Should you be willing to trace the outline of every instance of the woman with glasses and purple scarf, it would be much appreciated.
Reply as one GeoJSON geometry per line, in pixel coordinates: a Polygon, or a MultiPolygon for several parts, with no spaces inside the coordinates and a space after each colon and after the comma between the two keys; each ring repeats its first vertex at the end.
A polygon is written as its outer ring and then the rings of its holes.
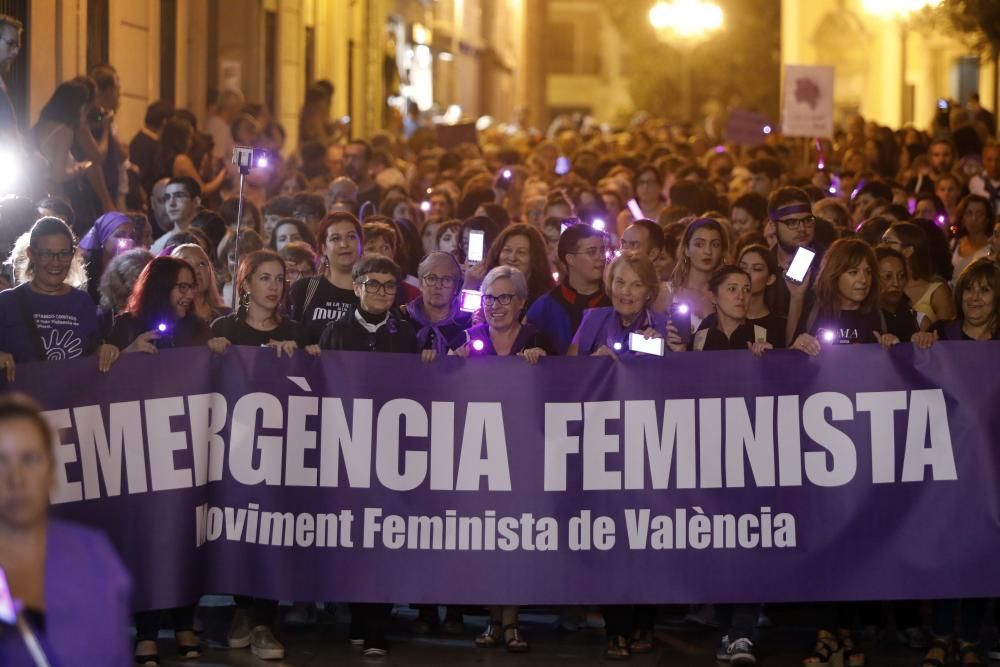
{"type": "Polygon", "coordinates": [[[418,347],[422,351],[433,351],[438,355],[447,354],[450,344],[472,325],[472,314],[461,310],[461,294],[463,281],[460,263],[450,253],[435,251],[426,256],[418,267],[421,295],[412,300],[400,309],[402,317],[410,322],[416,331],[418,347]]]}

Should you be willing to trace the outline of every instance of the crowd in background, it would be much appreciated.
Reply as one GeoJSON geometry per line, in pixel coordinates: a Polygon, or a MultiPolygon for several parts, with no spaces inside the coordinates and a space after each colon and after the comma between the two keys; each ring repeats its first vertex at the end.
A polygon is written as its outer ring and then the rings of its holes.
{"type": "MultiPolygon", "coordinates": [[[[0,198],[0,241],[8,254],[6,280],[12,289],[0,293],[0,366],[11,380],[24,362],[93,355],[106,373],[123,354],[205,344],[220,355],[231,345],[270,346],[281,356],[347,350],[420,354],[429,364],[441,357],[515,356],[532,365],[551,355],[654,358],[702,350],[741,350],[759,357],[781,347],[819,356],[827,346],[853,344],[933,346],[939,340],[987,341],[1000,339],[1000,157],[995,118],[973,98],[965,105],[945,102],[930,128],[887,128],[854,115],[829,139],[805,140],[764,133],[755,145],[736,144],[664,117],[640,113],[618,128],[583,117],[557,117],[545,131],[517,122],[483,128],[476,143],[441,145],[432,122],[410,117],[404,132],[355,137],[349,124],[330,120],[334,87],[322,80],[309,87],[294,146],[266,107],[225,89],[201,117],[164,101],[151,104],[135,137],[119,137],[115,119],[121,88],[114,66],[102,65],[57,87],[37,118],[19,128],[0,111],[0,132],[22,152],[24,169],[16,194],[0,198]],[[240,220],[239,173],[231,158],[234,146],[255,147],[269,158],[246,175],[240,220]],[[802,275],[788,275],[801,247],[815,253],[802,275]]],[[[977,664],[985,601],[934,601],[930,631],[921,627],[917,602],[895,602],[892,613],[903,642],[928,651],[924,665],[942,664],[953,649],[964,664],[977,664]]],[[[263,658],[283,658],[284,648],[273,633],[277,602],[239,597],[228,641],[263,658]]],[[[865,660],[850,631],[859,618],[877,616],[870,604],[834,604],[806,664],[824,665],[835,655],[854,667],[865,660]]],[[[137,614],[135,656],[139,665],[155,664],[160,624],[171,623],[183,656],[198,658],[194,599],[187,608],[137,614]]],[[[655,607],[604,607],[608,659],[652,651],[655,607]]],[[[737,663],[754,662],[753,639],[761,605],[721,605],[714,609],[725,632],[719,658],[737,663]]],[[[385,655],[390,605],[352,604],[351,636],[369,656],[385,655]]],[[[475,639],[476,646],[528,650],[515,607],[490,607],[490,625],[475,639]]],[[[462,608],[449,607],[442,624],[436,606],[420,607],[415,632],[462,631],[462,608]]],[[[13,23],[0,21],[0,38],[10,34],[13,23]]],[[[27,413],[9,408],[15,422],[27,413]]]]}

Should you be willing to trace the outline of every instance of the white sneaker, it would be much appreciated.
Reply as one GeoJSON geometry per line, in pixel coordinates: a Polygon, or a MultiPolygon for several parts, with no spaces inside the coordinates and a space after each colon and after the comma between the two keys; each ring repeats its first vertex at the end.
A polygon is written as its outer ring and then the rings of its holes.
{"type": "Polygon", "coordinates": [[[756,659],[753,650],[753,644],[748,638],[742,637],[729,643],[726,649],[728,656],[728,662],[733,665],[747,665],[756,664],[756,659]]]}
{"type": "Polygon", "coordinates": [[[230,625],[227,635],[227,643],[230,649],[245,648],[249,646],[251,641],[251,623],[249,611],[243,609],[237,608],[230,625]]]}
{"type": "Polygon", "coordinates": [[[280,660],[284,658],[285,654],[285,650],[282,644],[276,640],[270,628],[266,626],[261,625],[253,628],[251,632],[250,645],[252,654],[263,660],[280,660]]]}

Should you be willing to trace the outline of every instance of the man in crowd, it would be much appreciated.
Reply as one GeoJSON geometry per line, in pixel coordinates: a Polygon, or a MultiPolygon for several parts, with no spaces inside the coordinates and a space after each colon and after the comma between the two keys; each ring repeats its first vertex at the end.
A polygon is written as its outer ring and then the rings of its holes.
{"type": "Polygon", "coordinates": [[[768,157],[760,157],[748,163],[747,168],[751,176],[750,190],[764,197],[768,197],[772,191],[780,185],[781,175],[781,168],[779,163],[775,159],[768,157]]]}
{"type": "Polygon", "coordinates": [[[561,282],[548,293],[538,298],[528,311],[526,320],[548,336],[558,354],[565,354],[582,320],[584,309],[609,306],[610,302],[603,288],[603,274],[606,263],[607,242],[605,234],[588,225],[578,223],[570,226],[561,235],[558,245],[558,258],[566,267],[566,274],[561,282]]]}
{"type": "Polygon", "coordinates": [[[344,147],[343,160],[344,173],[357,185],[358,190],[357,201],[359,206],[369,203],[377,209],[381,202],[382,194],[381,189],[374,180],[370,172],[370,164],[372,156],[372,150],[367,142],[360,140],[353,140],[344,147]]]}
{"type": "Polygon", "coordinates": [[[159,139],[164,123],[173,113],[173,104],[162,100],[151,103],[147,109],[144,119],[144,125],[136,134],[129,145],[129,159],[140,171],[140,178],[142,186],[147,195],[151,195],[154,183],[159,171],[160,156],[159,139]]]}
{"type": "Polygon", "coordinates": [[[971,179],[968,186],[970,193],[984,197],[993,203],[994,210],[1000,218],[1000,144],[990,143],[984,149],[982,154],[983,172],[971,179]]]}
{"type": "Polygon", "coordinates": [[[187,230],[201,206],[200,189],[196,181],[188,177],[176,177],[171,179],[166,186],[163,197],[167,218],[173,226],[171,230],[158,239],[150,249],[156,256],[169,245],[173,236],[187,230]]]}

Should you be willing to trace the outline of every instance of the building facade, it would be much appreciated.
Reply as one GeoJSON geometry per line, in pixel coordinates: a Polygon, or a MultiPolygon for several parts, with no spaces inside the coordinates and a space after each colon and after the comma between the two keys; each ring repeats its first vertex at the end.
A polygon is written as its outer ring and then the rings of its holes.
{"type": "Polygon", "coordinates": [[[31,126],[56,85],[104,61],[118,69],[123,87],[118,120],[122,137],[130,137],[140,128],[147,105],[157,99],[168,99],[202,117],[218,90],[238,87],[248,100],[267,104],[288,133],[287,148],[296,146],[298,118],[308,83],[325,78],[334,84],[333,118],[349,116],[355,136],[366,136],[386,126],[393,114],[392,105],[402,113],[411,99],[423,110],[459,105],[464,118],[487,114],[508,121],[518,106],[532,103],[524,62],[528,15],[537,0],[22,0],[28,27],[22,52],[27,76],[17,100],[25,110],[22,126],[31,126]]]}

